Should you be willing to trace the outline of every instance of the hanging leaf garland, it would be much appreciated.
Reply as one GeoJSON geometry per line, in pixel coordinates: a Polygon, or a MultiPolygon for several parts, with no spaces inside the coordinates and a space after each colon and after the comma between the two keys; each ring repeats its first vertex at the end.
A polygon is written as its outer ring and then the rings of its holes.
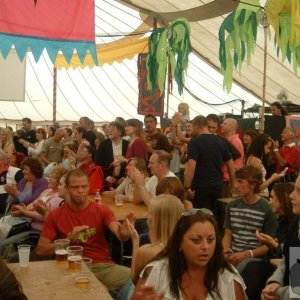
{"type": "MultiPolygon", "coordinates": [[[[233,66],[241,71],[242,64],[245,58],[247,58],[247,63],[251,64],[251,56],[254,51],[256,40],[257,29],[258,25],[257,17],[261,9],[259,0],[247,0],[247,2],[240,3],[236,11],[227,16],[223,22],[219,30],[219,39],[220,43],[219,52],[219,58],[221,65],[221,71],[224,76],[223,85],[229,93],[232,86],[232,80],[233,66]]],[[[275,34],[274,43],[277,48],[277,55],[282,55],[282,62],[286,59],[291,63],[296,74],[300,65],[300,0],[268,0],[266,4],[267,21],[274,30],[275,34]]]]}
{"type": "Polygon", "coordinates": [[[180,96],[183,91],[184,82],[188,64],[188,55],[192,50],[190,40],[190,27],[188,21],[184,17],[173,21],[168,28],[158,28],[153,31],[149,39],[149,51],[146,64],[148,72],[147,80],[149,88],[154,96],[155,92],[156,83],[157,84],[161,94],[163,92],[166,76],[168,63],[170,63],[170,67],[172,76],[177,83],[180,96]]]}

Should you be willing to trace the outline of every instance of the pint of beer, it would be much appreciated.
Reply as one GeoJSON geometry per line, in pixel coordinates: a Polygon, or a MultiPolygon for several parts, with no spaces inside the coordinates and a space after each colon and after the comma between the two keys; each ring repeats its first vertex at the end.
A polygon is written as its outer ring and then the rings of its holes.
{"type": "Polygon", "coordinates": [[[83,251],[83,247],[79,246],[70,246],[67,248],[68,258],[67,256],[68,262],[68,268],[69,272],[75,272],[81,270],[82,255],[83,251]]]}
{"type": "Polygon", "coordinates": [[[66,263],[67,261],[68,251],[67,253],[67,248],[69,245],[70,241],[67,239],[59,239],[54,241],[55,248],[55,252],[56,262],[58,264],[66,263]]]}

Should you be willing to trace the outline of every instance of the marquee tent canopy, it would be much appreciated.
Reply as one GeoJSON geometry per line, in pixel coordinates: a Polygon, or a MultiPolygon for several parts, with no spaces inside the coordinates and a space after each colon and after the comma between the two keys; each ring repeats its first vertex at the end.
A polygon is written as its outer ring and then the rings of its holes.
{"type": "MultiPolygon", "coordinates": [[[[243,66],[241,78],[238,73],[234,73],[234,78],[238,85],[234,85],[230,95],[222,89],[222,77],[219,72],[218,49],[218,30],[225,15],[234,9],[236,5],[234,1],[218,0],[213,1],[143,0],[125,0],[121,1],[113,0],[95,0],[95,27],[97,47],[101,58],[101,47],[113,47],[121,49],[132,42],[137,41],[142,46],[140,50],[144,49],[143,39],[150,35],[155,17],[158,22],[158,26],[164,26],[170,21],[178,17],[184,17],[188,19],[191,25],[191,40],[193,48],[186,80],[186,86],[192,95],[185,90],[183,96],[179,96],[175,84],[169,103],[168,113],[172,116],[180,102],[188,102],[191,108],[191,115],[214,113],[232,113],[239,114],[241,110],[241,100],[245,100],[245,108],[251,107],[255,103],[259,103],[262,87],[262,46],[258,44],[252,66],[243,66]],[[229,103],[232,99],[237,101],[229,103]],[[217,106],[213,104],[224,104],[217,106]]],[[[134,117],[143,118],[137,114],[138,91],[136,55],[132,54],[128,59],[121,57],[115,62],[110,61],[98,67],[72,68],[62,68],[57,71],[57,121],[69,121],[78,120],[80,116],[86,115],[97,122],[105,122],[114,120],[116,116],[122,116],[126,119],[134,117]]],[[[26,59],[26,84],[25,101],[0,101],[0,119],[7,120],[18,120],[26,116],[36,121],[52,121],[53,65],[45,52],[37,63],[29,52],[26,59]]],[[[277,58],[270,45],[268,59],[267,102],[277,101],[276,97],[283,88],[287,91],[289,100],[298,103],[300,90],[296,87],[300,80],[294,74],[288,64],[282,64],[277,58]]]]}

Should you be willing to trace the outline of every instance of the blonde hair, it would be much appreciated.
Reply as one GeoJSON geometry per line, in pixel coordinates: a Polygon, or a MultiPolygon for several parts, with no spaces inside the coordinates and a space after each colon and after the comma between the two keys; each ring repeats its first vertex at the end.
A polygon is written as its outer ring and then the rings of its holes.
{"type": "Polygon", "coordinates": [[[173,232],[175,225],[182,215],[182,213],[184,210],[184,206],[180,200],[176,196],[170,195],[161,194],[151,200],[150,205],[152,219],[151,228],[149,228],[149,232],[150,238],[151,243],[160,243],[164,248],[167,243],[169,239],[173,232]]]}
{"type": "Polygon", "coordinates": [[[179,104],[178,107],[180,106],[184,108],[185,112],[185,115],[189,116],[190,114],[189,107],[188,103],[185,103],[183,102],[179,104]]]}
{"type": "Polygon", "coordinates": [[[2,150],[6,153],[8,152],[8,150],[9,146],[13,144],[13,135],[12,131],[7,128],[0,128],[0,132],[1,136],[3,134],[7,135],[7,137],[6,142],[2,144],[2,142],[0,139],[0,146],[2,150]]]}

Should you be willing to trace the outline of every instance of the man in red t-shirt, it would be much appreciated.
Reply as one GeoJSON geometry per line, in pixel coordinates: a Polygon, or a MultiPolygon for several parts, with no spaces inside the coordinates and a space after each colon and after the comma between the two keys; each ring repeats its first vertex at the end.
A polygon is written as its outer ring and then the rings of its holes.
{"type": "Polygon", "coordinates": [[[55,251],[53,240],[61,238],[67,238],[71,240],[71,245],[75,244],[83,247],[83,256],[93,259],[93,263],[92,270],[96,277],[112,291],[118,291],[130,277],[130,269],[116,264],[111,259],[109,255],[109,249],[105,237],[105,230],[108,229],[117,236],[118,240],[126,240],[130,237],[129,228],[130,224],[134,227],[134,214],[128,215],[126,220],[122,224],[117,221],[115,216],[111,210],[106,206],[94,202],[90,202],[87,197],[89,189],[89,182],[87,174],[79,169],[74,169],[68,174],[66,180],[66,184],[70,197],[70,202],[51,212],[47,218],[36,249],[37,255],[42,256],[54,255],[55,251]],[[80,234],[84,231],[86,232],[84,240],[80,234]]]}

